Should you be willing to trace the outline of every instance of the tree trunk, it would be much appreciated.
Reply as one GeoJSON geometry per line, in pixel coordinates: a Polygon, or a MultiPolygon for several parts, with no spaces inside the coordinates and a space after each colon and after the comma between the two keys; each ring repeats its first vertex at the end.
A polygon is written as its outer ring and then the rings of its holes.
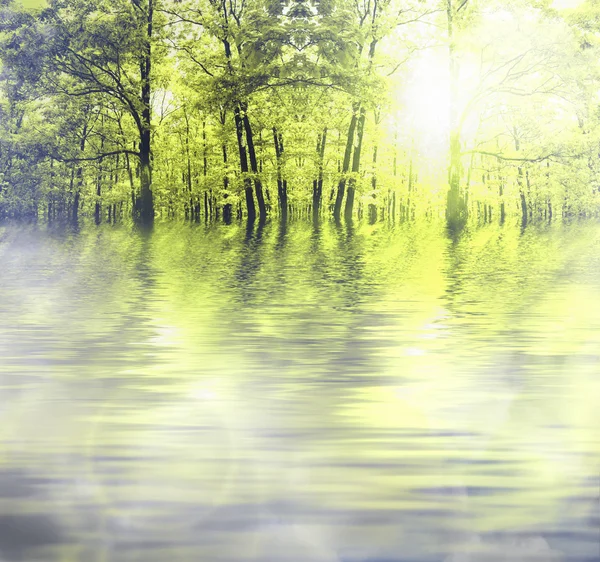
{"type": "Polygon", "coordinates": [[[147,23],[147,33],[145,41],[143,58],[140,63],[141,91],[142,113],[141,111],[139,156],[140,162],[140,182],[141,186],[139,219],[142,225],[151,225],[154,219],[154,205],[152,187],[151,128],[151,42],[153,30],[153,0],[148,0],[147,23]]]}
{"type": "Polygon", "coordinates": [[[460,190],[461,162],[461,158],[460,143],[456,133],[452,133],[451,137],[450,150],[449,185],[449,189],[447,199],[447,213],[446,213],[448,224],[452,227],[461,227],[464,223],[466,219],[466,206],[463,195],[460,190]]]}
{"type": "MultiPolygon", "coordinates": [[[[523,181],[523,170],[521,166],[518,166],[518,182],[520,199],[521,211],[521,225],[523,229],[527,225],[528,221],[528,210],[527,201],[524,188],[523,181]]],[[[518,151],[518,144],[517,149],[518,151]]]]}
{"type": "MultiPolygon", "coordinates": [[[[72,208],[72,218],[73,222],[77,222],[78,220],[78,215],[80,204],[80,189],[78,188],[77,187],[74,196],[72,208]]],[[[78,176],[78,180],[77,184],[79,187],[80,183],[80,179],[78,176]]],[[[78,168],[78,173],[80,169],[82,168],[78,168]]]]}
{"type": "MultiPolygon", "coordinates": [[[[371,184],[372,185],[372,189],[375,190],[377,186],[377,181],[376,168],[377,164],[378,148],[377,143],[373,148],[373,156],[372,160],[373,168],[373,174],[371,184]]],[[[389,194],[389,189],[388,192],[389,194]]]]}
{"type": "Polygon", "coordinates": [[[140,183],[141,189],[139,207],[139,218],[141,223],[145,225],[151,225],[154,219],[154,208],[152,188],[152,173],[150,131],[145,129],[141,134],[141,138],[139,155],[140,165],[140,183]]]}
{"type": "Polygon", "coordinates": [[[339,182],[334,207],[334,217],[336,221],[339,221],[341,214],[341,208],[345,193],[346,181],[347,183],[346,176],[350,168],[350,161],[352,154],[352,150],[354,143],[354,137],[358,119],[357,118],[357,114],[360,108],[360,103],[355,103],[353,106],[353,112],[348,131],[344,156],[341,172],[342,176],[339,182]]]}
{"type": "Polygon", "coordinates": [[[461,161],[460,131],[457,100],[458,82],[458,63],[456,55],[454,40],[454,17],[456,12],[452,0],[446,0],[447,16],[447,26],[449,46],[450,90],[450,149],[448,175],[449,190],[448,188],[446,215],[448,226],[453,229],[461,228],[467,220],[467,210],[463,195],[460,189],[460,184],[462,168],[461,161]]]}
{"type": "MultiPolygon", "coordinates": [[[[523,170],[522,166],[518,166],[517,171],[517,182],[519,190],[520,201],[522,217],[521,220],[521,224],[523,228],[527,225],[528,219],[528,213],[527,202],[524,189],[523,180],[523,170]]],[[[520,144],[516,127],[514,129],[515,151],[519,152],[520,148],[520,144]]]]}
{"type": "Polygon", "coordinates": [[[234,116],[240,160],[240,168],[244,178],[244,188],[247,212],[249,221],[255,220],[256,216],[256,210],[253,196],[252,183],[248,175],[248,158],[245,144],[244,143],[244,125],[242,120],[240,107],[237,105],[234,111],[234,116]]]}
{"type": "Polygon", "coordinates": [[[189,143],[190,137],[189,122],[187,114],[187,111],[184,111],[184,115],[186,123],[186,138],[185,142],[186,154],[186,186],[188,194],[189,202],[189,216],[190,220],[194,220],[194,208],[192,178],[192,171],[190,150],[189,143]]]}
{"type": "MultiPolygon", "coordinates": [[[[231,203],[224,203],[223,208],[223,218],[224,222],[228,224],[231,222],[232,214],[232,207],[231,203]]],[[[225,200],[229,197],[228,191],[229,183],[229,179],[227,175],[227,171],[225,171],[223,178],[224,192],[223,197],[225,200]]],[[[223,161],[225,169],[227,168],[228,159],[227,146],[225,143],[222,146],[223,161]]]]}
{"type": "MultiPolygon", "coordinates": [[[[104,169],[103,164],[103,157],[98,162],[98,173],[96,179],[96,196],[94,216],[96,225],[100,224],[101,220],[102,208],[101,203],[102,189],[103,173],[104,169]]],[[[104,150],[104,139],[102,137],[100,145],[100,151],[103,152],[104,150]]],[[[102,118],[102,125],[104,128],[104,115],[102,118]]]]}
{"type": "Polygon", "coordinates": [[[526,197],[524,192],[521,188],[520,193],[521,215],[521,226],[524,227],[527,225],[528,219],[528,214],[526,197]]]}
{"type": "MultiPolygon", "coordinates": [[[[354,144],[354,148],[352,158],[352,174],[358,174],[360,167],[360,161],[366,113],[365,109],[361,106],[359,113],[356,132],[356,141],[354,144]]],[[[346,220],[352,220],[353,209],[355,194],[356,177],[351,177],[348,183],[348,189],[344,214],[346,220]]]]}
{"type": "Polygon", "coordinates": [[[284,148],[282,134],[278,132],[276,127],[273,127],[273,135],[276,157],[277,189],[278,187],[278,198],[281,216],[283,221],[287,220],[288,209],[287,182],[283,179],[282,172],[282,160],[284,148]]]}
{"type": "Polygon", "coordinates": [[[266,217],[266,207],[262,187],[262,183],[258,176],[259,173],[255,148],[253,134],[249,119],[247,113],[247,107],[245,103],[242,107],[243,111],[242,119],[245,133],[251,170],[254,176],[255,192],[259,210],[259,216],[262,221],[266,217]]]}
{"type": "Polygon", "coordinates": [[[96,196],[94,216],[95,218],[95,223],[98,225],[101,221],[101,206],[102,184],[102,176],[103,170],[102,163],[102,159],[100,159],[99,164],[99,169],[98,174],[96,180],[96,196]]]}
{"type": "Polygon", "coordinates": [[[318,140],[317,144],[318,166],[318,174],[317,178],[313,183],[313,199],[312,206],[313,218],[317,219],[319,215],[322,199],[323,178],[324,164],[324,157],[327,134],[327,127],[324,127],[323,131],[318,140]]]}
{"type": "MultiPolygon", "coordinates": [[[[76,172],[76,183],[74,196],[72,210],[72,218],[73,222],[78,222],[78,215],[80,204],[80,197],[81,191],[83,187],[83,167],[79,165],[76,172]]],[[[86,121],[83,128],[82,135],[79,148],[82,156],[85,149],[85,145],[86,141],[88,125],[86,121]]]]}
{"type": "MultiPolygon", "coordinates": [[[[223,189],[224,187],[223,199],[226,200],[229,195],[228,191],[229,185],[229,179],[227,174],[228,156],[227,144],[223,141],[222,148],[222,152],[224,169],[223,178],[223,189]]],[[[231,222],[232,214],[232,205],[229,203],[224,203],[223,208],[223,221],[228,224],[231,222]]],[[[222,129],[224,129],[226,122],[226,110],[221,107],[219,114],[219,118],[222,129]]]]}

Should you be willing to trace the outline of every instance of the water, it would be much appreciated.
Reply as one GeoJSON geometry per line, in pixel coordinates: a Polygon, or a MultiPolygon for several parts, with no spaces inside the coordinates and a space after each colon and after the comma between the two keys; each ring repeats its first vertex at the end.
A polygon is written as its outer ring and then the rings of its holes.
{"type": "Polygon", "coordinates": [[[600,488],[600,224],[586,223],[519,228],[488,226],[451,241],[439,224],[340,227],[293,222],[285,228],[275,222],[249,231],[242,225],[209,227],[159,223],[153,233],[139,233],[126,226],[84,227],[80,231],[15,224],[0,226],[0,560],[45,561],[467,562],[549,560],[600,561],[599,498],[600,488]]]}

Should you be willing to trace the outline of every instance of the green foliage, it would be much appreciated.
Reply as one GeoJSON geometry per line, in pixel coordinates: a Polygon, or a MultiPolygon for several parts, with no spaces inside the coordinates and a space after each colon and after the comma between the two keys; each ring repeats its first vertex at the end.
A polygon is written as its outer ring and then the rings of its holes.
{"type": "Polygon", "coordinates": [[[211,0],[52,0],[33,10],[10,0],[0,0],[0,50],[2,62],[0,110],[0,214],[56,213],[106,216],[117,207],[123,217],[135,214],[144,186],[153,193],[152,205],[158,216],[223,216],[227,206],[234,215],[246,211],[248,185],[257,201],[263,190],[269,212],[276,213],[284,182],[288,204],[301,209],[315,204],[315,182],[322,177],[322,198],[318,203],[326,213],[340,181],[355,188],[359,210],[373,206],[386,213],[392,201],[426,213],[446,200],[450,112],[457,113],[453,127],[461,145],[454,161],[473,216],[483,203],[519,214],[523,197],[532,214],[554,207],[556,213],[596,212],[600,184],[598,150],[600,136],[597,53],[600,30],[600,3],[592,0],[559,15],[547,1],[476,2],[373,0],[358,3],[345,0],[247,0],[238,4],[211,0]],[[413,85],[419,75],[429,75],[429,105],[419,104],[420,93],[413,85]],[[448,86],[448,45],[452,47],[454,86],[448,86]],[[365,121],[349,136],[353,111],[365,121]],[[429,112],[440,116],[429,131],[426,124],[429,112]],[[343,170],[344,153],[350,151],[349,169],[343,170]],[[452,9],[452,37],[449,33],[448,4],[452,9]],[[321,152],[319,142],[326,129],[326,144],[321,152]],[[455,88],[454,102],[443,92],[455,88]],[[144,165],[144,151],[152,155],[144,165]]]}

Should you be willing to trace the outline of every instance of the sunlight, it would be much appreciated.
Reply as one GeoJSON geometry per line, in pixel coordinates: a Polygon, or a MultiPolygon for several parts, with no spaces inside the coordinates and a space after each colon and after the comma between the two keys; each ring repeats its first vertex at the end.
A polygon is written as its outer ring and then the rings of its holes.
{"type": "Polygon", "coordinates": [[[439,159],[445,155],[449,130],[450,97],[448,63],[446,54],[442,52],[429,50],[422,53],[415,61],[414,65],[409,74],[407,86],[398,101],[405,107],[410,119],[411,128],[415,133],[415,148],[418,154],[427,158],[439,159]]]}
{"type": "MultiPolygon", "coordinates": [[[[447,48],[425,51],[418,55],[408,73],[406,83],[399,86],[396,100],[399,110],[399,122],[407,129],[406,134],[411,146],[410,158],[418,164],[420,182],[432,186],[441,185],[444,181],[448,156],[450,125],[450,85],[448,55],[447,48]]],[[[457,94],[457,110],[460,123],[460,134],[463,147],[471,145],[478,135],[482,108],[472,102],[481,83],[480,61],[474,56],[463,55],[459,65],[459,88],[457,94]]],[[[436,187],[429,187],[434,192],[436,187]]]]}

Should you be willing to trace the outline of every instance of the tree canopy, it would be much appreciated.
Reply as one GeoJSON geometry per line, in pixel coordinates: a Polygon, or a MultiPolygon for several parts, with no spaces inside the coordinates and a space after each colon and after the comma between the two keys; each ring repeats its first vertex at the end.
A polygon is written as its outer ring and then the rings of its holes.
{"type": "Polygon", "coordinates": [[[471,220],[501,220],[514,214],[522,220],[598,212],[599,194],[599,92],[600,4],[595,0],[551,3],[543,0],[105,0],[66,0],[32,1],[0,0],[0,216],[94,217],[97,222],[132,216],[145,224],[157,217],[232,221],[236,216],[263,220],[270,215],[332,216],[337,220],[366,216],[370,219],[444,215],[453,227],[471,220]]]}

